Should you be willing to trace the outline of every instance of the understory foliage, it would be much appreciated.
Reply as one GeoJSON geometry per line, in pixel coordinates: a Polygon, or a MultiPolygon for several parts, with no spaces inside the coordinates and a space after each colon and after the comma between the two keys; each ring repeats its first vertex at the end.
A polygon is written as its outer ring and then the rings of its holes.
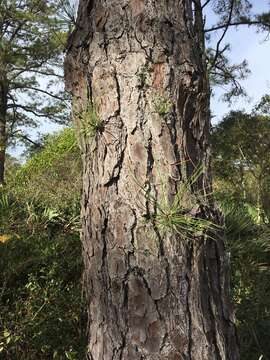
{"type": "Polygon", "coordinates": [[[270,187],[269,169],[270,119],[267,111],[267,104],[269,107],[269,97],[265,96],[255,109],[249,114],[239,111],[230,113],[214,128],[212,138],[214,153],[214,186],[216,197],[225,215],[225,227],[228,250],[230,254],[233,285],[233,294],[236,310],[236,315],[241,354],[241,360],[258,360],[262,355],[264,360],[269,358],[270,350],[269,336],[270,330],[270,226],[270,209],[269,205],[270,187]]]}
{"type": "Polygon", "coordinates": [[[269,224],[258,224],[256,220],[256,209],[250,207],[245,203],[228,201],[221,204],[225,215],[227,245],[231,261],[231,266],[233,297],[236,313],[236,321],[240,343],[241,360],[258,360],[263,354],[263,358],[268,359],[267,355],[270,354],[269,334],[270,330],[270,264],[269,260],[270,250],[270,229],[269,224]]]}
{"type": "Polygon", "coordinates": [[[81,288],[82,268],[81,249],[79,235],[79,216],[80,176],[81,168],[79,152],[72,129],[66,129],[59,134],[48,137],[42,149],[21,166],[9,160],[9,185],[0,189],[0,293],[1,308],[0,319],[0,358],[16,360],[58,359],[82,359],[85,351],[85,306],[81,288]]]}
{"type": "Polygon", "coordinates": [[[226,186],[227,191],[233,199],[245,202],[257,208],[257,218],[262,221],[264,217],[269,219],[270,215],[270,174],[270,160],[269,156],[270,136],[270,116],[262,113],[255,108],[251,115],[241,111],[232,111],[214,128],[213,135],[213,145],[216,156],[214,162],[214,170],[216,174],[217,180],[221,180],[221,186],[216,183],[217,192],[226,186]]]}

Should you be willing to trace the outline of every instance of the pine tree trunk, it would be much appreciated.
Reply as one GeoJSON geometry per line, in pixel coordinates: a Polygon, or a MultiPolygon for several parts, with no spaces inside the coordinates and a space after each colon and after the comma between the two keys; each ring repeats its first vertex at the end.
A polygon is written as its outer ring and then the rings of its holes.
{"type": "Polygon", "coordinates": [[[199,165],[203,165],[203,173],[192,186],[193,194],[184,194],[182,201],[187,203],[196,198],[186,217],[207,217],[219,222],[219,216],[208,196],[198,196],[210,191],[208,132],[209,128],[209,89],[204,60],[202,35],[199,31],[199,24],[202,20],[199,7],[194,21],[192,17],[191,1],[114,0],[86,1],[80,0],[77,26],[70,38],[65,67],[67,89],[73,93],[73,113],[81,143],[84,167],[83,182],[82,218],[83,222],[82,240],[84,249],[85,283],[88,299],[89,329],[88,359],[99,360],[167,359],[174,360],[239,359],[233,316],[229,298],[228,268],[221,232],[207,236],[197,232],[187,234],[171,224],[163,213],[163,206],[173,206],[173,200],[181,187],[199,165]]]}
{"type": "Polygon", "coordinates": [[[4,180],[5,164],[6,143],[5,138],[5,123],[0,120],[0,185],[4,184],[4,180]]]}
{"type": "Polygon", "coordinates": [[[0,185],[5,183],[4,182],[5,163],[6,145],[6,125],[7,105],[7,96],[8,92],[7,85],[7,79],[5,74],[0,74],[0,185]]]}

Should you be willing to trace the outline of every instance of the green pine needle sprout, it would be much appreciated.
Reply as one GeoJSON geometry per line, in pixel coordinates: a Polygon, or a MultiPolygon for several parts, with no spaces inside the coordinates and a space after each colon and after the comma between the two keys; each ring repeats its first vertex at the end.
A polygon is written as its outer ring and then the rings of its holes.
{"type": "Polygon", "coordinates": [[[200,217],[198,210],[199,208],[198,203],[202,203],[204,196],[210,196],[208,195],[203,195],[200,191],[192,190],[192,189],[202,174],[202,167],[197,167],[190,178],[181,184],[179,185],[177,193],[174,197],[173,201],[169,201],[167,187],[165,181],[161,181],[161,193],[159,198],[154,197],[150,192],[140,185],[140,188],[144,191],[146,199],[151,206],[156,209],[154,214],[151,214],[147,221],[150,221],[156,228],[162,236],[164,236],[170,233],[176,233],[187,240],[199,236],[204,236],[213,239],[210,234],[220,229],[220,225],[215,224],[210,220],[200,217]]]}
{"type": "Polygon", "coordinates": [[[79,115],[78,116],[81,121],[81,128],[80,130],[82,134],[86,137],[88,137],[93,138],[97,133],[103,129],[103,125],[101,119],[100,119],[96,109],[95,105],[91,104],[88,104],[85,110],[81,111],[79,115]]]}

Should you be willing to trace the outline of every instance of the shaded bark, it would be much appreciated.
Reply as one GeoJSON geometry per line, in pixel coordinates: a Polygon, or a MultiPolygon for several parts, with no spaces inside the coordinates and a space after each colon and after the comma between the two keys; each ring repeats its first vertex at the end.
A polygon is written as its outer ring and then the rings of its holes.
{"type": "Polygon", "coordinates": [[[7,78],[5,73],[0,73],[0,184],[4,183],[5,162],[6,146],[6,139],[7,141],[6,132],[6,127],[7,105],[8,83],[7,78]]]}
{"type": "Polygon", "coordinates": [[[85,269],[85,285],[88,299],[89,333],[88,359],[100,360],[171,359],[203,360],[208,359],[239,359],[233,317],[229,297],[228,265],[221,232],[212,235],[216,239],[198,234],[188,239],[179,231],[161,232],[154,219],[164,196],[172,202],[181,184],[188,179],[199,164],[203,165],[203,173],[193,187],[197,203],[191,211],[197,216],[209,218],[218,222],[220,217],[209,197],[204,196],[203,202],[196,194],[211,192],[211,180],[209,174],[209,90],[200,25],[202,21],[199,6],[194,21],[191,1],[112,0],[86,1],[80,0],[77,25],[70,39],[65,66],[66,86],[73,94],[73,113],[80,140],[84,165],[82,211],[83,230],[82,235],[85,269]],[[91,119],[93,108],[97,113],[99,122],[93,137],[84,128],[93,126],[91,119]]]}

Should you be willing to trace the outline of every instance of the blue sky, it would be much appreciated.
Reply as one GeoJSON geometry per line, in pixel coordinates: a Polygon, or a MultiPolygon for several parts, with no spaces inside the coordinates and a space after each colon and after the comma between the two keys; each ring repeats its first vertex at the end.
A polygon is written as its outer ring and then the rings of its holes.
{"type": "MultiPolygon", "coordinates": [[[[224,40],[225,44],[227,42],[231,44],[231,49],[230,58],[233,63],[239,63],[245,59],[247,59],[251,73],[247,80],[243,81],[243,84],[249,96],[248,99],[239,98],[229,107],[228,103],[225,103],[220,99],[223,93],[221,88],[214,89],[215,95],[211,100],[211,110],[214,116],[213,123],[219,121],[225,113],[232,109],[241,109],[249,112],[255,104],[260,100],[261,96],[267,93],[270,93],[270,78],[269,74],[270,62],[270,40],[265,39],[267,34],[257,33],[255,28],[253,27],[242,26],[237,29],[231,28],[228,32],[224,40]]],[[[47,122],[43,122],[42,126],[36,130],[32,131],[33,137],[36,137],[38,133],[47,133],[59,130],[60,126],[47,122]]],[[[253,10],[255,13],[269,9],[269,0],[253,0],[253,10]]],[[[10,149],[10,153],[17,156],[22,152],[23,148],[18,146],[14,149],[10,149]]],[[[216,35],[212,37],[214,41],[219,38],[220,33],[216,31],[216,35]]],[[[208,20],[212,21],[212,15],[210,14],[208,20]]]]}
{"type": "MultiPolygon", "coordinates": [[[[229,30],[224,40],[225,44],[227,42],[231,44],[231,49],[230,58],[233,63],[239,63],[245,59],[248,61],[248,66],[251,71],[251,73],[246,80],[242,82],[250,98],[249,99],[238,98],[230,108],[227,103],[222,102],[220,98],[223,92],[222,89],[215,89],[216,96],[212,98],[211,105],[212,112],[215,116],[214,121],[220,120],[224,114],[228,112],[231,109],[242,109],[246,111],[250,111],[254,105],[258,102],[262,95],[270,92],[270,78],[269,74],[270,66],[270,37],[267,41],[266,33],[257,33],[254,27],[241,26],[236,29],[232,28],[229,30]]],[[[257,0],[253,2],[253,12],[260,12],[269,9],[269,0],[257,0]]]]}
{"type": "Polygon", "coordinates": [[[251,73],[246,80],[242,81],[242,83],[247,92],[249,99],[240,98],[235,100],[231,107],[220,99],[223,92],[223,90],[219,88],[215,89],[214,91],[216,95],[212,98],[211,103],[212,112],[216,116],[218,121],[227,112],[231,109],[242,109],[249,112],[253,106],[257,103],[263,94],[270,93],[270,72],[269,74],[270,66],[270,40],[265,41],[265,35],[256,33],[253,29],[247,27],[237,31],[230,31],[227,41],[231,43],[231,56],[232,62],[237,62],[239,63],[245,59],[248,61],[248,66],[251,71],[251,73]]]}

